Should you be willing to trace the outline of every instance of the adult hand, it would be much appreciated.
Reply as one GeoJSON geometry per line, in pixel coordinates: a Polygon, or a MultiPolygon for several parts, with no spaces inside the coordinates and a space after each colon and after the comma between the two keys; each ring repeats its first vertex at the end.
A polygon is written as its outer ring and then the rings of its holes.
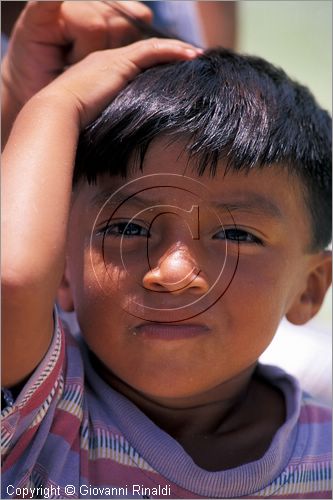
{"type": "MultiPolygon", "coordinates": [[[[18,102],[23,103],[57,76],[69,65],[76,63],[90,53],[99,50],[121,47],[142,38],[140,32],[110,7],[99,1],[70,1],[66,2],[52,1],[29,2],[16,23],[10,42],[7,55],[3,63],[3,77],[5,85],[11,85],[11,90],[18,102]]],[[[121,2],[128,11],[143,21],[150,22],[152,18],[150,9],[136,1],[121,2]]]]}
{"type": "MultiPolygon", "coordinates": [[[[91,52],[105,49],[116,48],[129,44],[141,38],[141,33],[111,7],[99,1],[33,1],[27,3],[16,24],[9,44],[8,51],[2,63],[2,142],[4,146],[13,122],[22,106],[37,92],[48,84],[69,66],[81,60],[91,52]]],[[[151,22],[152,18],[151,11],[144,5],[136,1],[121,2],[123,8],[142,21],[151,22]]]]}

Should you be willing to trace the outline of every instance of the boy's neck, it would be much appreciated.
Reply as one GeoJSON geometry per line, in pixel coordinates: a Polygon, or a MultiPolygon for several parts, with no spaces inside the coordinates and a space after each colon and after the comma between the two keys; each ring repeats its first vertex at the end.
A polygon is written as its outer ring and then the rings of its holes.
{"type": "Polygon", "coordinates": [[[223,432],[228,432],[229,424],[234,428],[235,422],[235,417],[243,405],[256,365],[251,366],[233,378],[204,393],[190,397],[178,398],[164,398],[152,397],[135,390],[120,379],[109,370],[92,354],[94,366],[98,372],[107,383],[130,400],[157,425],[178,440],[188,435],[208,435],[220,431],[223,426],[223,432]]]}
{"type": "Polygon", "coordinates": [[[256,365],[253,365],[233,379],[195,398],[186,398],[175,400],[152,399],[130,387],[105,368],[95,356],[91,354],[95,368],[108,384],[128,398],[156,424],[179,442],[184,449],[201,468],[210,471],[221,471],[242,465],[249,462],[259,460],[267,450],[277,430],[285,422],[285,403],[281,393],[261,378],[256,372],[256,365]]]}

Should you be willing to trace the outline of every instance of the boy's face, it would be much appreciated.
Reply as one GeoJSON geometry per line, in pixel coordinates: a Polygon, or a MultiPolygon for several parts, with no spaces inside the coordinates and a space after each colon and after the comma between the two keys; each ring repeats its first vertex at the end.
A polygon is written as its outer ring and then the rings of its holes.
{"type": "Polygon", "coordinates": [[[304,202],[297,181],[277,167],[254,171],[248,174],[230,172],[223,177],[223,164],[213,179],[207,172],[200,178],[187,162],[187,155],[180,155],[182,144],[167,146],[167,142],[161,139],[151,145],[145,159],[143,173],[137,172],[125,180],[120,177],[102,177],[96,186],[83,185],[75,196],[71,216],[68,255],[68,272],[75,309],[86,342],[102,363],[127,384],[150,397],[169,400],[185,397],[197,398],[250,368],[271,341],[282,317],[286,314],[295,322],[301,323],[309,320],[310,309],[305,307],[309,278],[320,257],[306,253],[310,238],[310,230],[304,202]]]}

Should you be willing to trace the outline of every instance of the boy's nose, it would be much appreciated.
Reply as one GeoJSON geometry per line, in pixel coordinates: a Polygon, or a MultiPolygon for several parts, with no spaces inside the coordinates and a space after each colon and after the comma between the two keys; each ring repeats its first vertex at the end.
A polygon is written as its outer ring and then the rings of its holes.
{"type": "Polygon", "coordinates": [[[143,286],[147,289],[162,292],[171,292],[174,294],[180,294],[185,292],[189,292],[195,295],[201,295],[206,293],[209,289],[209,284],[186,245],[177,243],[160,258],[156,267],[148,271],[143,278],[143,286]]]}

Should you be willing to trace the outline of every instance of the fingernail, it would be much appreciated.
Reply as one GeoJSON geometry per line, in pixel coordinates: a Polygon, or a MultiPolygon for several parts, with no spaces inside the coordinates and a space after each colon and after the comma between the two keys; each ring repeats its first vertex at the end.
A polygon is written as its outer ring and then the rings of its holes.
{"type": "Polygon", "coordinates": [[[189,56],[194,57],[198,56],[198,51],[194,49],[185,49],[185,51],[189,56]]]}

